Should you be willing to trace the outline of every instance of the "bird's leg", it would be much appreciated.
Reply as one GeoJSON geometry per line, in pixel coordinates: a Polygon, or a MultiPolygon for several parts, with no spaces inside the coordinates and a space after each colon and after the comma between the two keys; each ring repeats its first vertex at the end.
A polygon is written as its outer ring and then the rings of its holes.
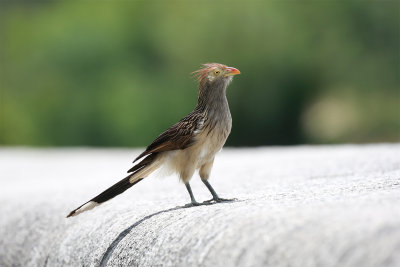
{"type": "Polygon", "coordinates": [[[189,194],[191,199],[191,203],[185,205],[185,207],[189,207],[202,205],[200,204],[202,203],[198,203],[195,199],[192,191],[189,182],[186,182],[185,185],[187,190],[189,194]]]}
{"type": "Polygon", "coordinates": [[[228,199],[220,198],[211,185],[206,179],[201,179],[202,181],[206,186],[212,195],[214,197],[211,199],[203,202],[205,203],[209,203],[213,201],[218,202],[229,202],[237,200],[235,199],[228,199]]]}

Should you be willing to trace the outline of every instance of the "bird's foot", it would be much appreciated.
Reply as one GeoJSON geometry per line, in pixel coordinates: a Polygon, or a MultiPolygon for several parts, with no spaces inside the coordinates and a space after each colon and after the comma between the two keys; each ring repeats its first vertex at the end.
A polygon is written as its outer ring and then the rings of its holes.
{"type": "Polygon", "coordinates": [[[191,201],[193,202],[184,205],[183,207],[186,208],[197,206],[199,206],[203,204],[196,201],[191,201]]]}
{"type": "Polygon", "coordinates": [[[214,202],[216,203],[229,202],[233,202],[239,200],[235,198],[231,199],[218,198],[220,197],[217,198],[213,198],[209,200],[204,201],[203,203],[206,204],[210,204],[214,202]]]}

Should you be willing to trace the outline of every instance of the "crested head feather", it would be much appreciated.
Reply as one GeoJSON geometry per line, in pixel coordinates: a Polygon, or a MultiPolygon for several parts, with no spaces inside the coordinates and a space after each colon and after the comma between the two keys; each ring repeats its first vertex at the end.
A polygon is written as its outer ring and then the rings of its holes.
{"type": "Polygon", "coordinates": [[[227,66],[222,64],[216,63],[205,63],[204,65],[203,63],[203,68],[200,69],[191,73],[194,78],[199,81],[203,80],[207,75],[209,72],[215,68],[225,69],[228,68],[227,66]]]}

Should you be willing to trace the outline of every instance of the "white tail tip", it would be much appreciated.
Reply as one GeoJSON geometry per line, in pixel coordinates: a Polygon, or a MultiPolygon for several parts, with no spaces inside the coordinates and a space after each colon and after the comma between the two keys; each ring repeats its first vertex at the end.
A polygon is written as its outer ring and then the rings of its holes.
{"type": "Polygon", "coordinates": [[[93,201],[89,201],[89,202],[85,204],[79,208],[71,212],[67,217],[75,216],[83,212],[90,210],[99,205],[99,203],[93,201]]]}

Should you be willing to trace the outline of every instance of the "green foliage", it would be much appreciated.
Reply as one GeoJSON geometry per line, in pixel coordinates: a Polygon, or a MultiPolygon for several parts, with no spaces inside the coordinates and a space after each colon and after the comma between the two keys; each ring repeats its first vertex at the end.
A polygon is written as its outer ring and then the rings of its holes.
{"type": "Polygon", "coordinates": [[[196,103],[197,85],[188,73],[199,68],[201,63],[218,62],[239,68],[243,74],[236,77],[228,92],[234,126],[228,145],[255,145],[344,142],[398,141],[400,136],[399,99],[399,4],[395,1],[372,2],[340,1],[311,1],[298,3],[291,1],[107,1],[56,1],[39,3],[0,4],[0,68],[1,101],[0,106],[0,145],[37,145],[144,146],[173,123],[192,110],[196,103]]]}

